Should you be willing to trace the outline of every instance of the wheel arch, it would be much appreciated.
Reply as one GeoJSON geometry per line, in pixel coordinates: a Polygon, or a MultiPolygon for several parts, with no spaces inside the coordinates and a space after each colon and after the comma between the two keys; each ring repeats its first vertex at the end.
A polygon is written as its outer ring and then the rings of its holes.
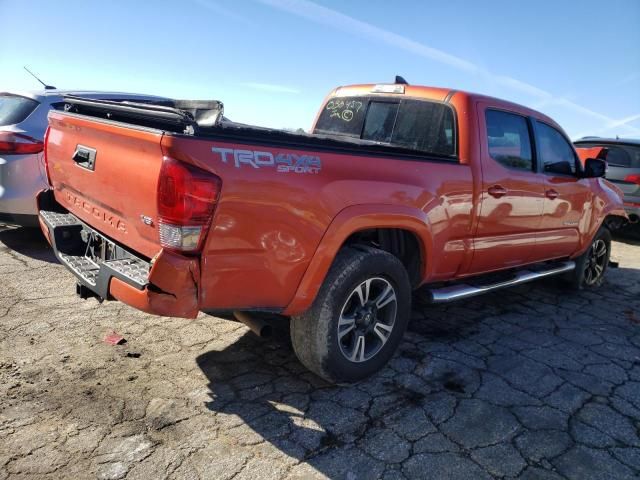
{"type": "MultiPolygon", "coordinates": [[[[579,247],[575,253],[570,258],[575,258],[583,254],[589,248],[600,228],[605,227],[611,231],[613,231],[623,226],[629,222],[629,218],[624,208],[622,201],[618,197],[618,201],[613,201],[607,197],[603,198],[597,193],[593,200],[593,208],[589,225],[585,230],[581,232],[581,238],[579,247]]],[[[610,194],[614,191],[610,189],[610,194]]]]}
{"type": "Polygon", "coordinates": [[[606,216],[603,220],[602,225],[606,227],[611,231],[613,231],[623,227],[629,222],[628,216],[615,213],[613,213],[606,216]]]}
{"type": "MultiPolygon", "coordinates": [[[[316,250],[312,259],[303,276],[289,305],[284,309],[283,314],[288,315],[299,314],[311,306],[337,254],[343,246],[355,243],[364,236],[371,237],[372,232],[404,231],[403,237],[410,242],[415,242],[421,266],[412,279],[412,283],[415,287],[430,274],[432,246],[433,242],[427,216],[423,211],[408,206],[384,205],[357,205],[345,208],[333,219],[316,250]]],[[[396,247],[392,247],[384,250],[396,254],[396,247]]]]}

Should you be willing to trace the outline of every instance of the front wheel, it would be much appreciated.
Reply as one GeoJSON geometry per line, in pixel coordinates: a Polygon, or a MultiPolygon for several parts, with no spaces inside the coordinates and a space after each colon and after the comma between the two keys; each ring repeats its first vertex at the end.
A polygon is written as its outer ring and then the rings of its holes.
{"type": "Polygon", "coordinates": [[[611,247],[611,234],[607,228],[602,227],[595,236],[591,245],[588,250],[575,260],[576,268],[568,277],[569,282],[572,287],[578,289],[587,289],[599,287],[603,283],[605,273],[609,263],[611,247]]]}
{"type": "Polygon", "coordinates": [[[364,247],[347,247],[340,252],[330,270],[311,308],[302,315],[291,317],[291,336],[294,350],[302,363],[313,372],[330,382],[353,382],[366,378],[382,368],[391,358],[402,338],[409,318],[411,298],[411,285],[405,268],[396,257],[385,251],[364,247]]]}

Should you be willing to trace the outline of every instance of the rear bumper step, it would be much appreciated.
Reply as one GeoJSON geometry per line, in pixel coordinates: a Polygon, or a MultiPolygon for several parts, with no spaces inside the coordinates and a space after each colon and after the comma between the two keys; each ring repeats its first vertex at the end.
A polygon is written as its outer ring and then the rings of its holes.
{"type": "Polygon", "coordinates": [[[102,299],[108,299],[110,279],[116,278],[139,290],[145,289],[149,283],[148,278],[151,267],[150,263],[136,256],[89,226],[70,213],[63,213],[41,210],[40,218],[48,230],[51,244],[57,258],[64,265],[77,277],[78,283],[102,299]]]}
{"type": "Polygon", "coordinates": [[[463,284],[459,284],[451,285],[439,288],[427,289],[431,303],[445,303],[484,294],[490,291],[517,285],[550,276],[568,272],[575,269],[575,262],[571,261],[566,261],[561,263],[556,263],[552,265],[544,265],[536,269],[521,270],[514,273],[512,277],[502,281],[489,282],[485,284],[477,283],[475,285],[463,284]]]}

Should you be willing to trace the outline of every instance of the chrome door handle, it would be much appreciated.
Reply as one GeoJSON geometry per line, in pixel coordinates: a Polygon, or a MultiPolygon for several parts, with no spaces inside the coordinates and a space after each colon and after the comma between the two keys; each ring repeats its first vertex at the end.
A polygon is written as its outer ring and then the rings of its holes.
{"type": "Polygon", "coordinates": [[[545,191],[545,196],[550,199],[555,199],[559,197],[559,193],[556,191],[552,189],[545,191]]]}
{"type": "Polygon", "coordinates": [[[507,189],[506,189],[500,185],[496,185],[489,187],[488,192],[490,195],[496,198],[500,198],[507,194],[507,189]]]}

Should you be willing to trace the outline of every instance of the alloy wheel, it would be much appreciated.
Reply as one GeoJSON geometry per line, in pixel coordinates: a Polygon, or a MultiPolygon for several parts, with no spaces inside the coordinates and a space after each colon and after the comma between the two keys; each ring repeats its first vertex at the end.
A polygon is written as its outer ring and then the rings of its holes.
{"type": "Polygon", "coordinates": [[[606,267],[607,257],[607,245],[605,241],[601,239],[597,239],[592,245],[586,262],[584,280],[587,285],[594,285],[602,276],[606,267]]]}
{"type": "Polygon", "coordinates": [[[378,277],[373,277],[362,282],[351,292],[342,308],[338,324],[338,341],[341,352],[345,358],[352,362],[359,363],[369,360],[379,353],[388,340],[394,328],[397,312],[397,301],[396,292],[392,284],[384,278],[378,277]]]}

